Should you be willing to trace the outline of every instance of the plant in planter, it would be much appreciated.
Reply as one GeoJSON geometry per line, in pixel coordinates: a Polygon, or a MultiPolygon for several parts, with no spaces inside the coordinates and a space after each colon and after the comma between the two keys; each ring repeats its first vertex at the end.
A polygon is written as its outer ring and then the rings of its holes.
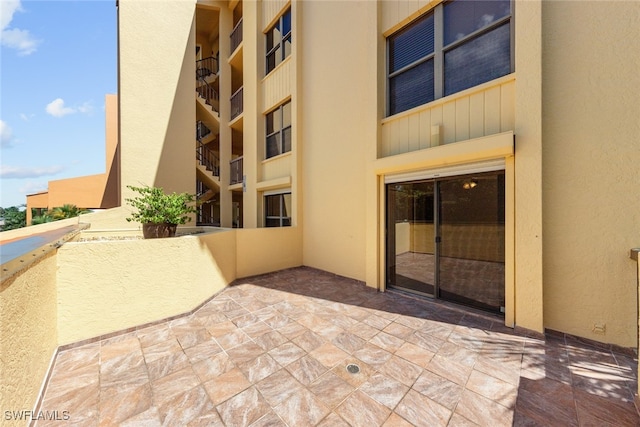
{"type": "Polygon", "coordinates": [[[195,202],[195,195],[186,193],[177,193],[165,194],[162,188],[145,186],[139,187],[129,185],[126,187],[140,194],[133,198],[126,198],[125,201],[138,211],[132,213],[130,217],[126,218],[127,222],[135,221],[142,224],[143,234],[144,238],[148,238],[171,237],[175,236],[177,225],[183,225],[191,219],[190,214],[196,213],[195,202]]]}

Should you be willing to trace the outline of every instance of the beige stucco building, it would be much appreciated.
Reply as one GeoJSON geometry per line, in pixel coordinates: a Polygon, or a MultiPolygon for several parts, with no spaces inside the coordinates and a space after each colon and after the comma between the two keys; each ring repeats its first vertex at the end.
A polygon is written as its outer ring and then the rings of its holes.
{"type": "Polygon", "coordinates": [[[359,280],[382,292],[391,288],[498,313],[507,326],[537,332],[554,331],[629,349],[638,348],[638,254],[629,250],[640,247],[640,199],[639,195],[640,83],[640,2],[605,1],[290,1],[118,0],[119,94],[107,99],[107,165],[105,175],[50,182],[47,207],[70,202],[84,208],[107,199],[114,208],[55,223],[4,232],[0,244],[67,226],[88,239],[45,246],[4,264],[0,287],[0,333],[2,398],[15,408],[35,407],[58,350],[188,313],[237,279],[303,265],[359,280]],[[173,239],[136,240],[139,226],[125,221],[131,210],[123,201],[133,195],[126,186],[147,184],[171,191],[197,193],[202,205],[196,222],[222,228],[199,228],[190,235],[173,239]],[[74,201],[70,197],[91,196],[91,202],[74,201]]]}
{"type": "Polygon", "coordinates": [[[298,251],[302,264],[360,280],[382,291],[391,286],[504,313],[506,325],[542,332],[548,329],[626,347],[637,346],[637,272],[627,253],[640,241],[639,153],[640,120],[638,57],[628,53],[640,51],[639,2],[450,1],[155,1],[119,0],[119,92],[122,198],[129,197],[125,184],[157,185],[169,191],[197,192],[203,203],[198,221],[202,224],[249,228],[291,226],[288,240],[269,242],[275,252],[284,247],[298,251]]]}

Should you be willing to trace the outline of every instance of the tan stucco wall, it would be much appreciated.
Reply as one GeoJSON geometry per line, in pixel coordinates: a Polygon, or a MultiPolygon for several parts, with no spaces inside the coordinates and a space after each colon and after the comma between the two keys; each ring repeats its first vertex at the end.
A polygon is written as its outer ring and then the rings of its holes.
{"type": "Polygon", "coordinates": [[[515,3],[515,59],[516,87],[515,110],[515,181],[514,185],[515,211],[515,233],[514,237],[515,251],[515,325],[539,332],[544,332],[543,305],[542,243],[543,239],[542,214],[542,137],[541,102],[542,92],[541,65],[541,0],[533,0],[515,3]]]}
{"type": "Polygon", "coordinates": [[[302,253],[301,230],[297,227],[284,227],[280,228],[237,229],[237,272],[237,276],[241,278],[298,266],[302,266],[302,253]]]}
{"type": "Polygon", "coordinates": [[[84,215],[81,216],[42,224],[0,232],[0,242],[5,242],[30,236],[36,234],[69,226],[79,224],[84,222],[84,215]]]}
{"type": "MultiPolygon", "coordinates": [[[[237,278],[251,276],[302,265],[300,232],[296,227],[224,230],[169,239],[90,241],[64,244],[58,251],[58,332],[60,345],[87,339],[188,312],[222,289],[237,278]]],[[[86,233],[86,238],[109,233],[86,233]]]]}
{"type": "Polygon", "coordinates": [[[543,121],[544,160],[543,167],[544,191],[544,314],[546,327],[597,340],[629,347],[635,346],[637,321],[636,266],[628,256],[628,249],[637,246],[640,239],[640,199],[637,186],[640,168],[640,151],[638,147],[640,131],[640,104],[637,98],[640,91],[640,57],[632,53],[640,51],[640,2],[612,2],[582,1],[578,2],[543,2],[543,121]],[[594,324],[606,324],[606,334],[593,333],[594,324]]]}
{"type": "Polygon", "coordinates": [[[377,2],[313,2],[302,3],[301,39],[294,42],[302,44],[301,68],[299,74],[302,84],[299,100],[302,127],[301,131],[303,174],[302,178],[303,200],[303,264],[361,280],[365,280],[366,239],[367,193],[365,189],[366,169],[368,147],[375,146],[377,137],[377,43],[379,36],[373,23],[377,22],[377,2]],[[332,29],[327,31],[328,22],[332,29]]]}
{"type": "Polygon", "coordinates": [[[141,0],[120,0],[119,5],[119,84],[121,175],[122,198],[131,197],[131,192],[125,185],[146,185],[163,187],[167,192],[193,192],[195,184],[195,99],[195,2],[191,0],[166,1],[157,3],[141,0]]]}
{"type": "Polygon", "coordinates": [[[26,225],[31,225],[32,217],[31,208],[48,208],[49,204],[49,196],[48,192],[36,193],[38,194],[27,195],[26,200],[26,225]]]}
{"type": "Polygon", "coordinates": [[[58,322],[59,344],[62,345],[177,315],[191,310],[235,279],[235,232],[219,232],[200,236],[188,236],[170,239],[107,241],[68,243],[61,247],[58,253],[58,322]]]}
{"type": "MultiPolygon", "coordinates": [[[[66,243],[25,270],[0,284],[0,398],[4,410],[32,410],[56,347],[145,324],[185,313],[195,308],[236,279],[301,265],[301,232],[296,226],[287,228],[219,230],[169,239],[137,240],[103,240],[66,243]]],[[[119,233],[113,230],[109,233],[91,230],[82,234],[81,238],[95,238],[119,233]]],[[[75,219],[28,228],[43,230],[75,219]]],[[[13,237],[24,236],[24,231],[20,234],[12,233],[13,237]]]]}
{"type": "Polygon", "coordinates": [[[0,397],[3,425],[24,425],[25,421],[21,422],[6,420],[4,411],[28,411],[34,408],[42,381],[48,369],[57,346],[56,283],[56,257],[54,251],[39,261],[31,265],[27,270],[0,283],[0,397]]]}
{"type": "Polygon", "coordinates": [[[103,196],[103,192],[106,182],[106,174],[98,174],[96,175],[85,176],[61,180],[49,181],[48,187],[49,191],[49,208],[59,207],[65,204],[72,204],[82,208],[90,207],[95,208],[100,208],[102,203],[103,196]]]}
{"type": "Polygon", "coordinates": [[[105,98],[105,108],[106,112],[105,119],[105,131],[106,165],[104,193],[100,207],[105,208],[115,207],[120,205],[120,151],[118,133],[118,121],[119,117],[118,110],[118,96],[113,94],[108,94],[105,98]]]}

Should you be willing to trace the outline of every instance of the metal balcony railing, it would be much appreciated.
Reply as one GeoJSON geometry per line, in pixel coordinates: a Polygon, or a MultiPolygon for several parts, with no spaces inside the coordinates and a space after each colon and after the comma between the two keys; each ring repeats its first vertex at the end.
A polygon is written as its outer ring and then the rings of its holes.
{"type": "Polygon", "coordinates": [[[210,134],[211,130],[201,121],[197,121],[196,124],[196,137],[198,141],[200,141],[210,134]]]}
{"type": "Polygon", "coordinates": [[[216,212],[216,206],[212,203],[205,202],[201,205],[197,207],[197,225],[202,226],[213,226],[220,227],[219,212],[216,212]]]}
{"type": "Polygon", "coordinates": [[[241,156],[237,158],[230,161],[230,185],[241,183],[243,182],[243,157],[241,156]]]}
{"type": "Polygon", "coordinates": [[[210,57],[199,60],[196,61],[196,79],[203,79],[210,76],[218,73],[219,69],[218,59],[214,56],[210,57]]]}
{"type": "Polygon", "coordinates": [[[230,37],[230,52],[232,53],[235,51],[242,41],[242,22],[243,22],[242,18],[241,18],[236,25],[232,31],[230,37]]]}
{"type": "Polygon", "coordinates": [[[206,104],[212,107],[213,110],[217,113],[219,112],[216,106],[219,98],[218,93],[213,86],[206,82],[207,81],[202,80],[202,84],[196,88],[199,96],[204,99],[206,104]]]}
{"type": "Polygon", "coordinates": [[[200,165],[204,166],[207,170],[211,171],[214,176],[218,177],[220,176],[219,171],[220,173],[219,159],[214,152],[204,144],[202,142],[198,141],[196,149],[196,157],[200,164],[200,165]]]}
{"type": "Polygon", "coordinates": [[[232,120],[238,116],[243,112],[243,87],[240,87],[231,97],[230,101],[231,103],[231,108],[230,119],[232,120]]]}

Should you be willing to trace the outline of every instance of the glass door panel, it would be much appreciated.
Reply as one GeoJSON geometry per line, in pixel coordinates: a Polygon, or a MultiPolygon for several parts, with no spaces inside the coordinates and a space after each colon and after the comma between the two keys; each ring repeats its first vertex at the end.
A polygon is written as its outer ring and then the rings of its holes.
{"type": "Polygon", "coordinates": [[[431,181],[387,184],[387,285],[429,295],[435,295],[435,248],[434,193],[435,183],[431,181]]]}
{"type": "Polygon", "coordinates": [[[491,311],[502,311],[504,304],[505,277],[504,272],[504,231],[504,172],[500,171],[459,177],[438,181],[439,211],[439,246],[438,271],[439,297],[491,311]]]}

